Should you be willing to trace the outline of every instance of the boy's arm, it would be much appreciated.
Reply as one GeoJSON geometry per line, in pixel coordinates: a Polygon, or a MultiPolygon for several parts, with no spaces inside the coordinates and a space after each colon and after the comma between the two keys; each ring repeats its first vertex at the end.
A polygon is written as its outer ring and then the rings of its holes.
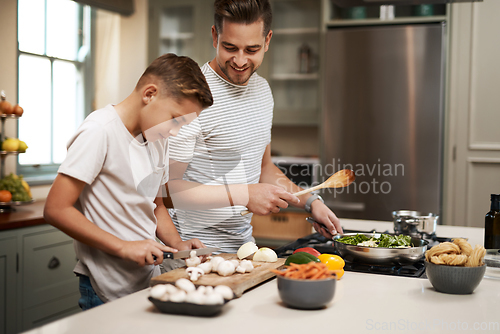
{"type": "MultiPolygon", "coordinates": [[[[304,189],[296,185],[287,177],[283,173],[272,161],[270,152],[271,152],[270,143],[266,148],[262,162],[262,168],[260,182],[270,183],[282,187],[292,193],[298,192],[304,189]]],[[[339,220],[333,212],[324,204],[318,200],[314,200],[311,205],[311,214],[315,220],[326,226],[331,233],[325,232],[318,223],[313,224],[316,230],[325,237],[330,238],[338,232],[343,233],[342,228],[339,220]]],[[[307,200],[312,194],[305,194],[300,197],[300,205],[292,204],[303,209],[307,200]]],[[[252,211],[251,207],[248,206],[249,210],[252,211]]]]}
{"type": "Polygon", "coordinates": [[[47,222],[54,226],[73,238],[81,242],[115,256],[135,262],[141,266],[153,264],[160,264],[163,259],[163,251],[172,251],[176,252],[177,250],[165,246],[153,240],[129,241],[124,241],[100,228],[87,219],[82,213],[77,210],[74,206],[79,196],[86,184],[83,182],[64,174],[58,174],[52,186],[47,198],[44,210],[44,217],[47,222]],[[152,259],[154,254],[157,260],[152,259]]]}
{"type": "Polygon", "coordinates": [[[156,235],[164,244],[169,245],[179,250],[185,250],[203,248],[207,247],[199,240],[197,239],[192,239],[184,241],[180,238],[180,236],[173,223],[166,207],[165,206],[161,197],[157,197],[155,200],[156,208],[154,212],[157,220],[157,228],[156,235]]]}

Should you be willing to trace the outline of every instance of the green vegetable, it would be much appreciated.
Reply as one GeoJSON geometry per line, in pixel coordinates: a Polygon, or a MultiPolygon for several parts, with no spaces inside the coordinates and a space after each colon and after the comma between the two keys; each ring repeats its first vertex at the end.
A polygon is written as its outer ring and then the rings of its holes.
{"type": "Polygon", "coordinates": [[[285,265],[289,265],[292,263],[301,264],[305,264],[311,262],[321,262],[317,257],[311,254],[304,252],[297,252],[297,253],[290,255],[285,262],[285,265]]]}
{"type": "Polygon", "coordinates": [[[412,247],[411,241],[411,237],[407,235],[397,235],[381,234],[379,238],[372,237],[370,238],[362,234],[358,234],[354,236],[348,236],[337,239],[337,241],[347,244],[353,245],[357,245],[362,242],[370,240],[374,240],[377,244],[377,247],[388,248],[408,247],[412,247]]]}
{"type": "Polygon", "coordinates": [[[26,202],[31,200],[31,198],[22,184],[23,179],[22,175],[18,176],[11,173],[7,176],[0,180],[0,190],[7,190],[11,192],[12,196],[12,201],[14,202],[18,201],[22,202],[26,202]]]}

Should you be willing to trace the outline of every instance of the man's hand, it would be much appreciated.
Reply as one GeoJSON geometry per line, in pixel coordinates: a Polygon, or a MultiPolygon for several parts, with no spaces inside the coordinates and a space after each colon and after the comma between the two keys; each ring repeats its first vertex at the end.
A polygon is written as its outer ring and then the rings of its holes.
{"type": "MultiPolygon", "coordinates": [[[[189,250],[194,249],[207,248],[206,247],[199,239],[195,238],[184,241],[181,241],[172,246],[176,247],[179,250],[189,250]]],[[[204,262],[208,256],[209,255],[202,255],[204,256],[200,256],[201,262],[204,262]]]]}
{"type": "Polygon", "coordinates": [[[329,232],[322,228],[320,224],[316,223],[313,223],[315,230],[326,238],[330,239],[338,233],[343,233],[343,231],[339,220],[333,212],[324,204],[321,201],[317,200],[311,203],[312,217],[318,222],[325,226],[329,232]]]}
{"type": "Polygon", "coordinates": [[[177,252],[178,250],[161,244],[153,240],[142,240],[138,241],[124,241],[122,246],[118,252],[118,256],[124,259],[132,261],[136,263],[141,267],[152,264],[157,265],[161,264],[163,260],[163,252],[177,252]],[[156,261],[153,256],[153,255],[156,256],[156,261]]]}
{"type": "Polygon", "coordinates": [[[281,208],[288,208],[288,203],[298,205],[300,202],[299,198],[280,187],[265,183],[260,183],[256,184],[248,185],[249,197],[249,201],[247,205],[248,210],[258,215],[266,215],[272,213],[278,213],[281,208]]]}

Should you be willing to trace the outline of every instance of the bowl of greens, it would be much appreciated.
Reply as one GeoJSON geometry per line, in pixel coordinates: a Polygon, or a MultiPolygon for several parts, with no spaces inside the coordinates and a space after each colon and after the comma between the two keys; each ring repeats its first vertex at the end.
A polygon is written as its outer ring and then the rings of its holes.
{"type": "Polygon", "coordinates": [[[424,255],[427,248],[428,242],[420,238],[406,235],[399,235],[375,233],[348,233],[337,235],[332,239],[337,250],[346,261],[385,265],[396,264],[406,265],[414,263],[420,260],[424,255]]]}

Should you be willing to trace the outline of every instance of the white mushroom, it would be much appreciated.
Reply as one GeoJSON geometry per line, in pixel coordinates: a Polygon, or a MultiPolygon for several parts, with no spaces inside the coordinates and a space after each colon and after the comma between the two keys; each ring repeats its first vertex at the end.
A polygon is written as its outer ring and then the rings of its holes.
{"type": "Polygon", "coordinates": [[[165,284],[166,290],[168,294],[172,294],[178,291],[178,290],[174,285],[170,284],[166,284],[166,286],[165,284]]]}
{"type": "Polygon", "coordinates": [[[214,292],[221,295],[224,299],[229,300],[233,298],[234,294],[232,290],[228,286],[224,285],[219,285],[214,288],[214,292]]]}
{"type": "Polygon", "coordinates": [[[206,288],[206,286],[201,286],[203,285],[199,286],[198,287],[196,291],[199,293],[205,294],[206,288]]]}
{"type": "Polygon", "coordinates": [[[212,268],[212,263],[209,261],[202,263],[197,266],[199,268],[203,270],[205,274],[207,274],[211,272],[212,268]]]}
{"type": "Polygon", "coordinates": [[[175,283],[176,287],[186,292],[190,292],[196,290],[196,288],[194,284],[189,280],[184,278],[179,278],[175,283]]]}
{"type": "Polygon", "coordinates": [[[190,252],[190,257],[185,260],[187,267],[195,267],[201,263],[201,259],[200,258],[196,256],[196,251],[194,250],[190,252]]]}
{"type": "Polygon", "coordinates": [[[225,261],[224,258],[223,258],[219,256],[216,256],[212,258],[210,262],[211,262],[212,266],[212,272],[217,272],[218,266],[220,263],[225,261]]]}
{"type": "Polygon", "coordinates": [[[206,295],[204,302],[207,305],[213,305],[222,304],[224,303],[224,299],[222,295],[217,293],[211,293],[213,294],[206,295]]]}
{"type": "Polygon", "coordinates": [[[230,262],[232,262],[235,267],[235,268],[239,266],[240,263],[241,262],[235,259],[231,259],[230,262]]]}
{"type": "Polygon", "coordinates": [[[214,293],[214,288],[211,286],[207,286],[204,288],[206,288],[204,292],[207,295],[214,293]]]}
{"type": "Polygon", "coordinates": [[[199,293],[198,291],[192,291],[187,294],[185,301],[190,303],[202,305],[204,304],[206,297],[203,293],[199,293]]]}
{"type": "Polygon", "coordinates": [[[178,291],[174,293],[169,296],[169,300],[173,302],[184,302],[186,299],[186,295],[187,295],[185,291],[183,290],[178,290],[178,291]]]}
{"type": "Polygon", "coordinates": [[[220,263],[217,268],[217,273],[222,276],[227,276],[232,275],[235,271],[236,268],[235,268],[234,264],[230,261],[224,261],[220,263]]]}
{"type": "Polygon", "coordinates": [[[151,297],[157,299],[161,299],[166,293],[167,295],[167,286],[164,284],[159,284],[154,286],[153,286],[150,291],[150,295],[151,297]]]}
{"type": "Polygon", "coordinates": [[[254,268],[254,267],[251,261],[247,260],[242,260],[239,265],[236,269],[236,272],[243,273],[247,272],[251,272],[254,268]]]}
{"type": "Polygon", "coordinates": [[[189,275],[189,279],[194,282],[195,281],[197,281],[199,277],[200,277],[205,274],[204,273],[203,269],[196,267],[189,267],[186,269],[186,273],[189,275]]]}

